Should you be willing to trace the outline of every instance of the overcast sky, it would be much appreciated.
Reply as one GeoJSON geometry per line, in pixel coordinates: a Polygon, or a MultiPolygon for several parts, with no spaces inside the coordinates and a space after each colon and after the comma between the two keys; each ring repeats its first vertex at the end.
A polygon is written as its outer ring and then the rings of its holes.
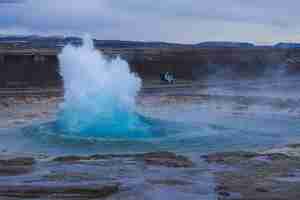
{"type": "Polygon", "coordinates": [[[80,35],[88,33],[99,39],[112,39],[129,40],[152,41],[162,41],[186,43],[196,43],[206,41],[247,41],[262,44],[266,44],[275,43],[279,41],[289,41],[300,42],[300,0],[195,0],[99,0],[0,0],[0,34],[31,34],[54,35],[80,35]]]}

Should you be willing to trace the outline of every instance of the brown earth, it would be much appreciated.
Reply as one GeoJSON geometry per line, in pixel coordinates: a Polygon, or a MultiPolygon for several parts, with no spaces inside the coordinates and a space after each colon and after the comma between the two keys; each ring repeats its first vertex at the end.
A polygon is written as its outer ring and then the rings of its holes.
{"type": "MultiPolygon", "coordinates": [[[[300,56],[300,49],[287,49],[267,47],[265,48],[260,47],[242,48],[228,48],[214,47],[210,48],[174,47],[172,48],[100,48],[109,58],[119,56],[127,60],[130,65],[131,70],[138,73],[143,78],[153,78],[158,79],[160,73],[168,71],[174,73],[177,78],[191,80],[204,78],[208,73],[216,73],[216,71],[230,71],[235,73],[235,77],[254,76],[262,74],[270,68],[282,65],[288,69],[293,71],[295,69],[300,68],[300,64],[293,61],[300,56]]],[[[15,88],[22,87],[31,87],[36,86],[40,87],[47,86],[57,86],[61,83],[58,71],[58,61],[57,56],[61,50],[55,49],[7,49],[0,46],[0,87],[11,87],[15,88]]]]}

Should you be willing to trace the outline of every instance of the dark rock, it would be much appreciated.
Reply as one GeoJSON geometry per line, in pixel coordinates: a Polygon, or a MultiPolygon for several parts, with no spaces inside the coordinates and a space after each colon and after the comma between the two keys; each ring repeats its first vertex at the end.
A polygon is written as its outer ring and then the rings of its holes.
{"type": "Polygon", "coordinates": [[[285,154],[281,153],[273,153],[269,154],[262,154],[262,156],[265,156],[269,159],[273,161],[276,160],[277,160],[291,159],[291,157],[285,154]]]}
{"type": "Polygon", "coordinates": [[[81,156],[71,155],[69,156],[65,156],[57,157],[52,160],[55,162],[77,162],[83,160],[89,160],[89,157],[85,156],[81,156]]]}
{"type": "Polygon", "coordinates": [[[228,187],[224,185],[219,185],[215,187],[215,191],[224,191],[228,190],[228,187]]]}
{"type": "Polygon", "coordinates": [[[259,154],[253,152],[249,152],[239,151],[237,152],[230,152],[216,153],[202,156],[207,162],[212,163],[210,162],[221,163],[237,163],[241,161],[246,160],[259,156],[259,154]]]}
{"type": "Polygon", "coordinates": [[[30,157],[9,157],[5,156],[1,158],[0,159],[0,175],[17,175],[27,173],[32,171],[35,163],[35,159],[30,157]]]}
{"type": "Polygon", "coordinates": [[[166,179],[164,180],[151,180],[147,181],[150,182],[152,184],[157,185],[155,184],[160,185],[174,186],[181,185],[179,186],[189,185],[193,183],[184,180],[170,179],[166,179]]]}
{"type": "Polygon", "coordinates": [[[219,194],[217,195],[228,197],[230,196],[230,193],[228,192],[222,191],[217,193],[219,194]]]}
{"type": "Polygon", "coordinates": [[[289,173],[288,172],[287,177],[294,178],[292,177],[297,177],[297,175],[293,173],[289,173]]]}
{"type": "Polygon", "coordinates": [[[82,172],[53,172],[42,177],[47,181],[70,181],[74,182],[83,181],[88,181],[95,180],[96,175],[91,172],[84,171],[82,172]]]}
{"type": "Polygon", "coordinates": [[[147,153],[142,155],[141,157],[146,164],[149,165],[153,165],[170,167],[174,167],[178,168],[182,167],[184,168],[193,166],[193,162],[186,157],[177,155],[173,153],[169,152],[156,152],[152,153],[147,153]]]}
{"type": "Polygon", "coordinates": [[[300,144],[291,144],[287,145],[287,147],[292,148],[300,148],[300,144]]]}
{"type": "Polygon", "coordinates": [[[267,189],[263,188],[256,188],[257,193],[258,192],[261,192],[266,193],[264,192],[269,192],[267,189]]]}
{"type": "Polygon", "coordinates": [[[1,101],[0,103],[3,107],[8,108],[9,107],[9,103],[5,101],[1,101]]]}
{"type": "Polygon", "coordinates": [[[89,161],[105,159],[122,158],[131,158],[137,161],[142,161],[146,163],[144,164],[151,165],[157,165],[169,167],[189,167],[193,166],[193,164],[191,160],[190,160],[186,157],[174,154],[175,153],[167,152],[152,152],[154,153],[136,154],[131,154],[117,155],[109,154],[105,155],[97,154],[90,156],[78,156],[74,155],[58,157],[55,158],[51,161],[58,162],[66,162],[73,163],[71,162],[89,161]]]}
{"type": "Polygon", "coordinates": [[[216,153],[202,156],[207,162],[212,163],[210,162],[229,164],[236,164],[241,162],[244,161],[255,158],[264,157],[268,160],[274,161],[277,160],[292,159],[288,155],[280,153],[260,154],[254,152],[250,152],[239,151],[235,152],[230,152],[216,153]]]}
{"type": "Polygon", "coordinates": [[[96,154],[91,156],[90,155],[89,160],[102,160],[117,158],[131,158],[137,155],[133,154],[122,154],[118,155],[110,154],[96,154]]]}
{"type": "Polygon", "coordinates": [[[121,158],[132,158],[136,156],[135,154],[122,154],[118,155],[110,154],[94,154],[96,155],[86,156],[70,155],[66,156],[62,156],[54,158],[52,161],[57,162],[74,162],[87,161],[100,160],[104,159],[121,158]]]}
{"type": "Polygon", "coordinates": [[[4,159],[0,158],[0,165],[20,165],[22,166],[27,165],[31,165],[35,164],[35,159],[31,157],[18,157],[14,158],[9,158],[5,159],[4,157],[4,159]]]}
{"type": "Polygon", "coordinates": [[[119,191],[119,184],[95,185],[72,185],[60,184],[58,183],[54,185],[47,185],[43,184],[39,185],[0,185],[0,197],[7,198],[20,198],[24,199],[31,198],[39,198],[44,199],[48,198],[63,199],[90,199],[101,198],[109,196],[119,191]]]}

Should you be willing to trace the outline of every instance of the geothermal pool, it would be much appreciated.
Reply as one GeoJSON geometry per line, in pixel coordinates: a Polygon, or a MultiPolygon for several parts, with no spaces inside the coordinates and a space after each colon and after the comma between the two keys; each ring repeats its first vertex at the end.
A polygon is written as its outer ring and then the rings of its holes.
{"type": "Polygon", "coordinates": [[[265,149],[276,145],[289,143],[295,139],[299,138],[300,126],[298,115],[291,114],[289,110],[285,108],[270,108],[265,105],[251,105],[246,109],[236,102],[232,102],[225,104],[221,108],[215,105],[214,102],[196,104],[199,99],[182,101],[179,99],[173,101],[180,101],[175,103],[164,103],[158,102],[160,97],[155,97],[151,96],[143,100],[149,105],[139,105],[139,112],[143,117],[144,122],[148,129],[141,131],[141,135],[137,132],[129,133],[127,131],[112,135],[98,135],[97,130],[90,130],[84,134],[90,133],[89,135],[75,134],[60,129],[56,123],[55,116],[50,119],[36,120],[25,125],[0,129],[1,135],[1,140],[0,149],[5,149],[14,152],[22,152],[45,153],[54,155],[67,154],[119,153],[130,153],[156,151],[170,151],[182,153],[204,153],[218,151],[241,150],[257,148],[265,149]]]}
{"type": "MultiPolygon", "coordinates": [[[[300,136],[299,110],[300,98],[299,92],[300,86],[300,79],[296,76],[288,75],[281,69],[260,77],[244,79],[225,79],[222,74],[214,75],[204,80],[191,82],[181,81],[174,85],[165,85],[157,81],[146,80],[142,81],[136,74],[130,72],[127,62],[120,58],[108,59],[94,49],[92,40],[86,37],[82,47],[66,46],[59,56],[60,64],[60,73],[64,82],[64,97],[58,101],[45,103],[51,106],[45,110],[51,114],[41,119],[30,120],[20,125],[0,128],[0,134],[1,140],[0,149],[15,152],[45,153],[50,155],[108,153],[131,153],[155,151],[169,151],[181,153],[202,153],[242,149],[265,148],[290,142],[300,136]]],[[[41,104],[15,107],[20,112],[24,109],[33,112],[41,104]]]]}

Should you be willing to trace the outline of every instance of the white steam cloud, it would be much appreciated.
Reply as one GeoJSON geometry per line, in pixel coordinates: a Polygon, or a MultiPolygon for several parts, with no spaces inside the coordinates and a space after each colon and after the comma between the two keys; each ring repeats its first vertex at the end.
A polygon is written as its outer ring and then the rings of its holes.
{"type": "Polygon", "coordinates": [[[60,66],[60,72],[63,78],[65,95],[64,96],[64,101],[61,105],[61,111],[58,117],[58,121],[62,129],[69,133],[81,136],[106,137],[127,137],[131,136],[138,137],[147,128],[140,118],[135,109],[135,99],[141,87],[141,80],[135,74],[131,73],[127,62],[119,58],[115,59],[111,61],[107,61],[104,57],[98,50],[94,49],[93,42],[89,37],[85,37],[83,46],[79,47],[74,47],[70,45],[66,46],[59,56],[60,66]]]}

